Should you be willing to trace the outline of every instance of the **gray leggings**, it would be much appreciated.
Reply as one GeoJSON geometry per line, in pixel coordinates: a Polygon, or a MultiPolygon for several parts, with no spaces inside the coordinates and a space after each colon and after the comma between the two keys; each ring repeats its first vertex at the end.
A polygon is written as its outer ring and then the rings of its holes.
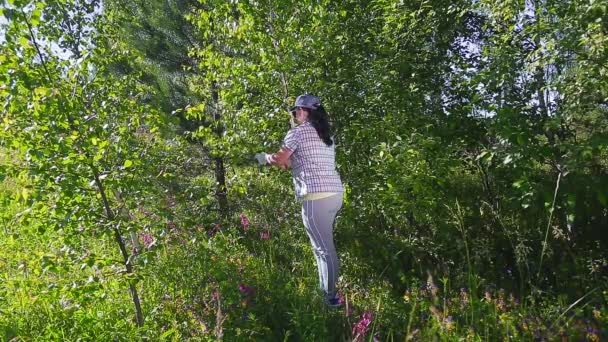
{"type": "Polygon", "coordinates": [[[342,205],[343,199],[343,195],[340,193],[332,196],[314,200],[304,200],[302,203],[302,214],[303,222],[312,245],[318,268],[320,287],[328,299],[334,298],[336,294],[335,288],[339,272],[339,263],[334,245],[333,234],[333,227],[336,216],[342,205]]]}

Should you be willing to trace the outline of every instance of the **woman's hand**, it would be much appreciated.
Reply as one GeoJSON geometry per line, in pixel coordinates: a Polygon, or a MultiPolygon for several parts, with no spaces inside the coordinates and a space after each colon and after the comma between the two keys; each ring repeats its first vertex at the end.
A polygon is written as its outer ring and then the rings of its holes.
{"type": "Polygon", "coordinates": [[[291,166],[290,161],[290,157],[292,154],[294,152],[285,147],[282,147],[277,153],[270,155],[269,162],[270,164],[279,166],[283,169],[287,169],[291,166]]]}

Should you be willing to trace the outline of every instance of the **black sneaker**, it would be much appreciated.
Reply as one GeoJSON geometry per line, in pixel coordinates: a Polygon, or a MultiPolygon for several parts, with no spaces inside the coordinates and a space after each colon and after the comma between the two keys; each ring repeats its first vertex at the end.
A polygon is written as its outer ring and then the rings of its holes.
{"type": "Polygon", "coordinates": [[[331,299],[327,299],[326,301],[326,305],[331,308],[338,308],[342,307],[343,304],[340,298],[333,298],[331,299]]]}

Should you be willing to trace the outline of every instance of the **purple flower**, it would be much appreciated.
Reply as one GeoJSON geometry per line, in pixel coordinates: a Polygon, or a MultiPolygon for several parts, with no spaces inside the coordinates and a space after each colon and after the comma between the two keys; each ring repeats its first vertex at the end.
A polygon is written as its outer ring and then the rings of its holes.
{"type": "Polygon", "coordinates": [[[268,231],[264,231],[260,233],[260,238],[263,240],[268,240],[270,237],[270,233],[268,231]]]}
{"type": "Polygon", "coordinates": [[[221,225],[218,223],[216,223],[213,228],[208,231],[207,230],[207,235],[211,237],[212,237],[221,229],[221,225]]]}
{"type": "Polygon", "coordinates": [[[253,289],[244,285],[245,284],[241,283],[239,285],[239,291],[243,294],[247,296],[253,293],[253,289]]]}
{"type": "Polygon", "coordinates": [[[506,310],[506,304],[503,299],[504,298],[499,297],[495,304],[497,309],[500,311],[502,311],[506,310]]]}
{"type": "Polygon", "coordinates": [[[444,321],[445,329],[449,331],[452,330],[452,329],[454,325],[453,318],[452,316],[449,316],[444,319],[444,321]]]}
{"type": "Polygon", "coordinates": [[[466,305],[468,304],[470,299],[469,297],[469,293],[467,289],[465,288],[461,288],[460,293],[460,297],[462,305],[466,305]]]}
{"type": "Polygon", "coordinates": [[[240,216],[240,220],[244,230],[247,231],[249,227],[250,223],[248,219],[245,215],[246,214],[241,213],[240,216]]]}
{"type": "Polygon", "coordinates": [[[140,236],[144,245],[148,249],[150,248],[153,242],[153,235],[150,233],[142,233],[140,236]]]}
{"type": "Polygon", "coordinates": [[[354,325],[352,329],[352,333],[355,337],[356,338],[364,336],[368,331],[373,319],[373,314],[369,311],[365,311],[362,315],[359,321],[354,325]]]}

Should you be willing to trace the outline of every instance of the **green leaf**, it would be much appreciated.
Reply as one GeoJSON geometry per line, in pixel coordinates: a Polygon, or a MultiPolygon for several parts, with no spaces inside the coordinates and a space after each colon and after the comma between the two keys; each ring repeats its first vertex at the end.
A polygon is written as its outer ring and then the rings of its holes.
{"type": "Polygon", "coordinates": [[[123,167],[126,168],[128,168],[132,166],[133,164],[134,163],[130,160],[125,160],[123,167]]]}
{"type": "Polygon", "coordinates": [[[24,37],[20,37],[19,42],[22,47],[29,47],[29,43],[28,39],[24,37]]]}
{"type": "Polygon", "coordinates": [[[32,16],[30,22],[34,27],[38,26],[40,22],[41,13],[40,9],[36,8],[32,13],[32,16]]]}
{"type": "Polygon", "coordinates": [[[597,193],[597,197],[600,202],[603,206],[608,206],[608,198],[604,192],[602,191],[598,191],[597,193]]]}
{"type": "Polygon", "coordinates": [[[21,193],[21,195],[24,201],[27,201],[29,197],[29,193],[27,189],[26,188],[22,188],[21,193]]]}

